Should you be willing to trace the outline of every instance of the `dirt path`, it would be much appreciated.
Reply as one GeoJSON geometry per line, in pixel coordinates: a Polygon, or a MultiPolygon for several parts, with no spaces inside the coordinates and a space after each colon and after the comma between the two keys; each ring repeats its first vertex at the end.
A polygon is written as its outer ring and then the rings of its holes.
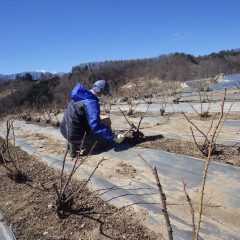
{"type": "MultiPolygon", "coordinates": [[[[161,150],[178,154],[181,154],[199,158],[205,158],[202,154],[197,148],[195,144],[192,142],[175,139],[171,139],[163,137],[158,137],[160,138],[157,138],[153,141],[146,141],[138,144],[138,146],[140,146],[144,148],[148,148],[152,149],[161,150]]],[[[240,166],[240,147],[233,147],[229,146],[217,145],[216,148],[215,152],[212,157],[212,160],[238,166],[240,166]]],[[[130,137],[129,139],[126,139],[126,142],[132,142],[130,137]]]]}

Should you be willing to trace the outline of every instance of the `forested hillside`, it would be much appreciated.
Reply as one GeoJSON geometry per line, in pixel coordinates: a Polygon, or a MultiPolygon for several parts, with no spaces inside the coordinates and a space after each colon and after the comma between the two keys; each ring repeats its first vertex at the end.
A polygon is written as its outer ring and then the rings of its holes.
{"type": "Polygon", "coordinates": [[[93,80],[100,78],[105,78],[110,79],[117,85],[121,85],[138,78],[143,78],[144,80],[153,79],[172,81],[184,81],[202,78],[212,77],[219,73],[235,73],[240,71],[240,50],[233,50],[229,51],[223,51],[204,56],[194,57],[193,55],[181,53],[175,53],[167,55],[163,55],[155,58],[121,61],[111,61],[95,63],[83,64],[73,67],[72,74],[75,77],[81,77],[86,81],[90,79],[93,80]]]}

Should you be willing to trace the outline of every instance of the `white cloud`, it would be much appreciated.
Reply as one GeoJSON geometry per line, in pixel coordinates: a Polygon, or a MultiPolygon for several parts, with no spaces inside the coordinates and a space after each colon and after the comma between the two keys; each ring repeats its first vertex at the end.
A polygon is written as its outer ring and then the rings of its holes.
{"type": "Polygon", "coordinates": [[[171,40],[175,41],[173,40],[179,40],[183,38],[188,37],[190,34],[190,32],[186,32],[188,31],[184,32],[177,32],[175,33],[171,36],[171,40]]]}

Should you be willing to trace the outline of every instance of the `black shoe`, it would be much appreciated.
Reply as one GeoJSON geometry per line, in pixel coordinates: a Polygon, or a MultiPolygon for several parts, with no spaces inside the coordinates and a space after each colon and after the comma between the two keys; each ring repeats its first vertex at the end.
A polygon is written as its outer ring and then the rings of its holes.
{"type": "Polygon", "coordinates": [[[77,152],[73,153],[70,154],[71,158],[75,158],[79,155],[78,154],[77,152]]]}

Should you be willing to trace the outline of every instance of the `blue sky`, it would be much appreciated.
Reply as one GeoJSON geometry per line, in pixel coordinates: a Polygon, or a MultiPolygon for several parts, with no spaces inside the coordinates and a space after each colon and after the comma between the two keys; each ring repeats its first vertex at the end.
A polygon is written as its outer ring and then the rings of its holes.
{"type": "Polygon", "coordinates": [[[234,0],[105,0],[0,0],[0,74],[6,74],[32,70],[65,71],[71,71],[71,67],[85,62],[152,57],[173,52],[183,52],[195,55],[202,55],[229,49],[240,48],[240,0],[234,0]]]}

